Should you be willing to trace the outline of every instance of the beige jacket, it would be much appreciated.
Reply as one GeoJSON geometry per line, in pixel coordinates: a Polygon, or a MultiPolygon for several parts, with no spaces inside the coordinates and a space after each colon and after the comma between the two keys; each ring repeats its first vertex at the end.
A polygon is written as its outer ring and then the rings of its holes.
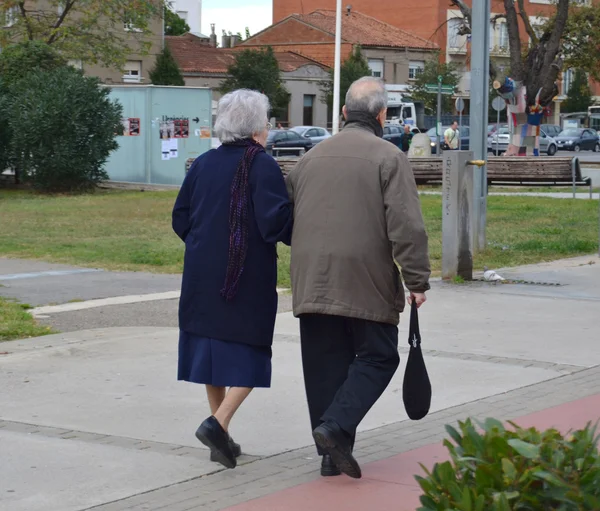
{"type": "Polygon", "coordinates": [[[354,124],[348,126],[339,134],[319,144],[304,156],[288,177],[288,190],[294,206],[291,271],[294,315],[312,313],[350,317],[397,325],[405,304],[405,294],[395,260],[399,264],[408,289],[415,292],[423,292],[429,289],[430,264],[428,254],[428,243],[415,181],[408,159],[397,147],[375,136],[369,129],[354,124]]]}

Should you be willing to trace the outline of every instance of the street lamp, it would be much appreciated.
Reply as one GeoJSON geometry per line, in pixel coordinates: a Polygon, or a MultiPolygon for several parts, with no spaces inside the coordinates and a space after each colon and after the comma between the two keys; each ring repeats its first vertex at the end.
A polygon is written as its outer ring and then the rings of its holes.
{"type": "Polygon", "coordinates": [[[339,131],[340,119],[340,79],[341,57],[341,32],[342,10],[342,0],[337,0],[336,13],[335,49],[334,70],[333,106],[332,124],[332,132],[335,136],[339,131]]]}

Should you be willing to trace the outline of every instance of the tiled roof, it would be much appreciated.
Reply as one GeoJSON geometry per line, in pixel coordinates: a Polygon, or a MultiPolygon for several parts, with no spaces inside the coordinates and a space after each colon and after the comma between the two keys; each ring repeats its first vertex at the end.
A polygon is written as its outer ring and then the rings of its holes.
{"type": "MultiPolygon", "coordinates": [[[[182,36],[166,36],[165,40],[180,68],[183,73],[201,73],[222,74],[226,73],[229,66],[233,63],[235,52],[247,49],[243,47],[221,49],[212,47],[190,33],[182,36]]],[[[294,71],[303,66],[311,64],[325,67],[320,63],[293,52],[275,52],[281,71],[286,72],[294,71]]]]}
{"type": "MultiPolygon", "coordinates": [[[[342,21],[342,39],[353,44],[359,44],[363,46],[396,47],[404,48],[434,50],[439,48],[435,43],[374,18],[358,12],[353,11],[348,15],[344,13],[342,21]]],[[[332,10],[318,10],[306,15],[294,14],[292,17],[333,35],[335,34],[335,23],[336,13],[332,10]]]]}

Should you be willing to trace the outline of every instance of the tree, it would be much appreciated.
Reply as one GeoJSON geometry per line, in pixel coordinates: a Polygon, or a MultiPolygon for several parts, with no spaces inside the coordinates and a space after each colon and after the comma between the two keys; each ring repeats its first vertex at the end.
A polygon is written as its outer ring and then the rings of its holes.
{"type": "MultiPolygon", "coordinates": [[[[410,90],[410,95],[413,100],[423,102],[427,111],[433,114],[437,111],[437,94],[426,92],[425,88],[427,84],[438,84],[438,76],[442,76],[442,84],[456,87],[460,80],[457,65],[453,63],[444,63],[440,61],[439,55],[436,55],[425,62],[425,66],[422,72],[418,74],[413,85],[410,90]]],[[[452,113],[454,110],[454,102],[451,96],[444,95],[442,98],[442,113],[452,113]]]]}
{"type": "Polygon", "coordinates": [[[185,86],[185,81],[177,64],[167,44],[157,57],[154,68],[150,72],[150,78],[153,84],[158,85],[185,86]]]}
{"type": "Polygon", "coordinates": [[[34,71],[14,85],[8,111],[8,124],[11,131],[20,135],[13,136],[9,149],[12,159],[23,171],[23,179],[42,191],[79,191],[89,189],[108,177],[103,168],[110,153],[118,147],[116,136],[123,132],[122,117],[122,106],[109,98],[110,89],[103,87],[97,78],[86,77],[79,71],[70,67],[62,67],[49,71],[34,71]]]}
{"type": "MultiPolygon", "coordinates": [[[[579,69],[588,73],[592,79],[600,80],[600,59],[597,58],[600,47],[600,4],[594,3],[589,5],[578,5],[570,7],[563,39],[562,49],[565,57],[565,67],[579,69]]],[[[553,17],[546,28],[547,31],[551,29],[555,22],[553,17]]]]}
{"type": "Polygon", "coordinates": [[[278,62],[271,47],[258,50],[250,49],[236,52],[234,62],[228,69],[228,78],[221,83],[220,90],[224,94],[241,88],[253,89],[263,93],[268,97],[273,111],[276,115],[289,104],[290,95],[283,82],[278,62]]]}
{"type": "Polygon", "coordinates": [[[579,112],[587,112],[588,108],[592,105],[592,94],[589,85],[587,76],[585,72],[579,69],[575,71],[573,80],[569,88],[566,101],[561,106],[561,110],[568,113],[579,112]]]}
{"type": "Polygon", "coordinates": [[[164,10],[164,17],[165,35],[170,36],[179,36],[190,32],[190,28],[186,21],[180,17],[177,13],[172,11],[169,7],[165,5],[164,10]]]}
{"type": "Polygon", "coordinates": [[[67,59],[74,59],[93,64],[99,63],[105,66],[122,68],[131,53],[147,54],[152,45],[152,37],[157,35],[152,31],[152,25],[155,20],[162,18],[165,0],[47,0],[43,2],[32,2],[20,0],[2,0],[3,11],[10,12],[11,20],[10,26],[0,30],[0,46],[6,46],[10,43],[23,40],[44,42],[57,50],[67,59]]]}
{"type": "MultiPolygon", "coordinates": [[[[350,55],[342,64],[340,70],[340,108],[344,105],[347,92],[353,82],[365,76],[371,76],[372,72],[368,65],[367,61],[362,54],[360,46],[356,46],[350,55]]],[[[330,71],[330,79],[320,84],[322,94],[321,101],[328,106],[329,112],[333,112],[333,86],[334,72],[332,68],[330,71]]]]}

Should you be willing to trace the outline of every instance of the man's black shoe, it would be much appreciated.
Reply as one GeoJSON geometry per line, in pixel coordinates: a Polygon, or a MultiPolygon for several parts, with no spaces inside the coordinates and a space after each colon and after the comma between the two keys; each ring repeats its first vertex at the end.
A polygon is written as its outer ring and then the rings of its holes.
{"type": "MultiPolygon", "coordinates": [[[[242,455],[241,454],[241,447],[239,444],[235,443],[231,437],[229,437],[229,445],[234,456],[237,458],[242,455]]],[[[210,459],[210,461],[215,462],[217,462],[216,456],[215,452],[211,450],[210,459]]]]}
{"type": "Polygon", "coordinates": [[[333,463],[345,474],[353,478],[361,478],[362,475],[360,467],[352,454],[351,445],[337,424],[330,422],[325,422],[313,430],[313,437],[317,445],[331,456],[333,463]]]}
{"type": "Polygon", "coordinates": [[[229,444],[229,435],[222,427],[215,417],[211,416],[202,423],[196,432],[196,437],[206,446],[211,450],[211,458],[214,451],[214,460],[227,468],[234,469],[237,464],[236,459],[229,444]]]}
{"type": "Polygon", "coordinates": [[[325,455],[322,457],[321,472],[321,476],[326,477],[337,476],[341,475],[341,471],[335,464],[332,459],[330,455],[325,455]]]}

